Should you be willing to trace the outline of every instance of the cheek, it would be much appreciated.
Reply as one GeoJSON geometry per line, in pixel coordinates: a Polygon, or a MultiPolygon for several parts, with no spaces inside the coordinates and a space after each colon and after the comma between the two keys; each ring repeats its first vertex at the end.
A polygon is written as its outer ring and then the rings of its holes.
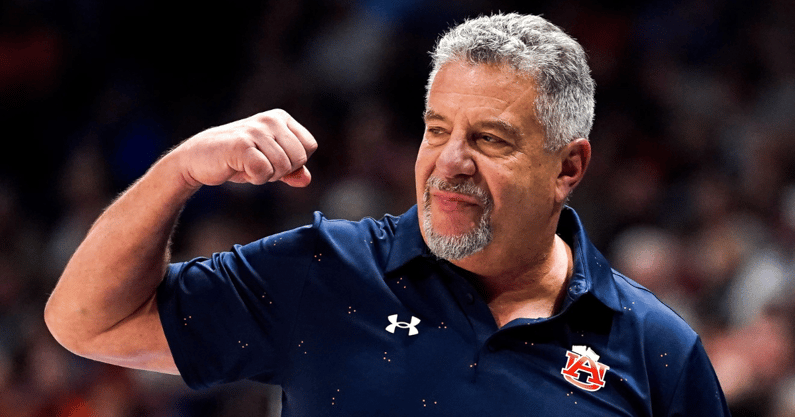
{"type": "Polygon", "coordinates": [[[424,140],[418,152],[417,158],[415,162],[415,184],[418,200],[418,202],[421,202],[421,198],[424,192],[426,181],[433,169],[435,159],[432,153],[427,148],[424,140]]]}
{"type": "Polygon", "coordinates": [[[419,148],[415,164],[415,175],[418,179],[422,177],[428,177],[433,170],[436,160],[438,157],[439,151],[431,148],[427,143],[424,139],[419,148]]]}
{"type": "Polygon", "coordinates": [[[548,175],[544,175],[542,172],[525,169],[508,170],[498,171],[491,174],[492,181],[489,181],[489,187],[493,196],[496,209],[509,212],[532,210],[546,204],[554,198],[554,181],[551,181],[548,175]]]}

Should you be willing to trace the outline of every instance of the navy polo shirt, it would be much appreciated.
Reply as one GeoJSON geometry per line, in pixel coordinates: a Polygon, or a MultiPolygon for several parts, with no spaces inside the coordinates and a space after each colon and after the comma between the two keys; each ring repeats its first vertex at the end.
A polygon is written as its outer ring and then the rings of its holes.
{"type": "Polygon", "coordinates": [[[423,415],[552,416],[729,416],[717,378],[697,335],[685,322],[647,290],[612,269],[588,239],[574,210],[564,208],[557,232],[573,249],[574,270],[561,311],[547,319],[517,319],[499,328],[478,290],[477,277],[429,253],[419,230],[415,206],[402,216],[355,222],[326,219],[317,212],[312,225],[271,236],[224,253],[171,265],[158,292],[160,315],[175,362],[188,386],[198,388],[243,379],[282,385],[284,416],[419,416],[423,415]]]}

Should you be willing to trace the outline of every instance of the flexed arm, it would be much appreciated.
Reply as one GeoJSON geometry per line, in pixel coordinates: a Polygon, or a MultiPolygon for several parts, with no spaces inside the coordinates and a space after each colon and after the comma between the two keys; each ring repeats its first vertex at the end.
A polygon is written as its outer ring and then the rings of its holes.
{"type": "Polygon", "coordinates": [[[308,185],[312,178],[304,165],[318,145],[311,134],[283,110],[272,110],[225,125],[206,130],[185,141],[158,161],[99,217],[67,265],[45,308],[45,320],[54,337],[65,347],[78,355],[123,366],[169,373],[177,373],[160,321],[155,298],[156,290],[162,279],[169,259],[168,246],[173,227],[184,204],[202,185],[218,185],[228,181],[243,183],[261,184],[280,180],[292,186],[301,187],[308,185]]]}

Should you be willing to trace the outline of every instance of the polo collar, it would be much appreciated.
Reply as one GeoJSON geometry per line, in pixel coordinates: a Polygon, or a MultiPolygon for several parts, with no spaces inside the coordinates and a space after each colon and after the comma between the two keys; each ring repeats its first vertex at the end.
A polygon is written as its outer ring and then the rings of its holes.
{"type": "Polygon", "coordinates": [[[430,251],[425,243],[420,231],[417,206],[415,205],[402,215],[398,217],[395,227],[395,234],[394,245],[390,252],[385,269],[385,273],[390,273],[404,265],[416,257],[431,255],[430,251]]]}
{"type": "Polygon", "coordinates": [[[569,295],[576,297],[586,293],[590,293],[603,304],[614,311],[621,311],[621,306],[611,266],[601,253],[597,250],[588,237],[578,215],[572,208],[565,206],[561,213],[556,233],[571,246],[574,264],[574,271],[568,289],[569,295]]]}
{"type": "MultiPolygon", "coordinates": [[[[577,298],[586,293],[590,293],[602,303],[612,310],[621,311],[621,305],[613,277],[613,272],[611,266],[603,256],[593,245],[587,236],[579,217],[572,208],[565,206],[561,213],[558,225],[557,232],[571,247],[574,260],[574,271],[568,290],[570,296],[577,298]]],[[[385,271],[387,273],[393,272],[413,259],[422,256],[433,256],[424,241],[420,232],[417,205],[396,219],[394,246],[390,252],[385,271]]]]}

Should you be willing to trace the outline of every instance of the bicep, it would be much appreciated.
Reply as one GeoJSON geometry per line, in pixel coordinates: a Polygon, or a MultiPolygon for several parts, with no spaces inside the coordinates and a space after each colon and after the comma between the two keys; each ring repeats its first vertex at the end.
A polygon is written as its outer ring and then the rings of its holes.
{"type": "Polygon", "coordinates": [[[157,293],[160,318],[175,362],[185,382],[193,388],[207,387],[220,383],[255,377],[262,381],[275,381],[289,351],[292,330],[305,282],[313,256],[315,231],[305,228],[272,236],[244,246],[236,245],[228,252],[214,254],[209,258],[199,258],[186,262],[170,265],[157,293]]]}

